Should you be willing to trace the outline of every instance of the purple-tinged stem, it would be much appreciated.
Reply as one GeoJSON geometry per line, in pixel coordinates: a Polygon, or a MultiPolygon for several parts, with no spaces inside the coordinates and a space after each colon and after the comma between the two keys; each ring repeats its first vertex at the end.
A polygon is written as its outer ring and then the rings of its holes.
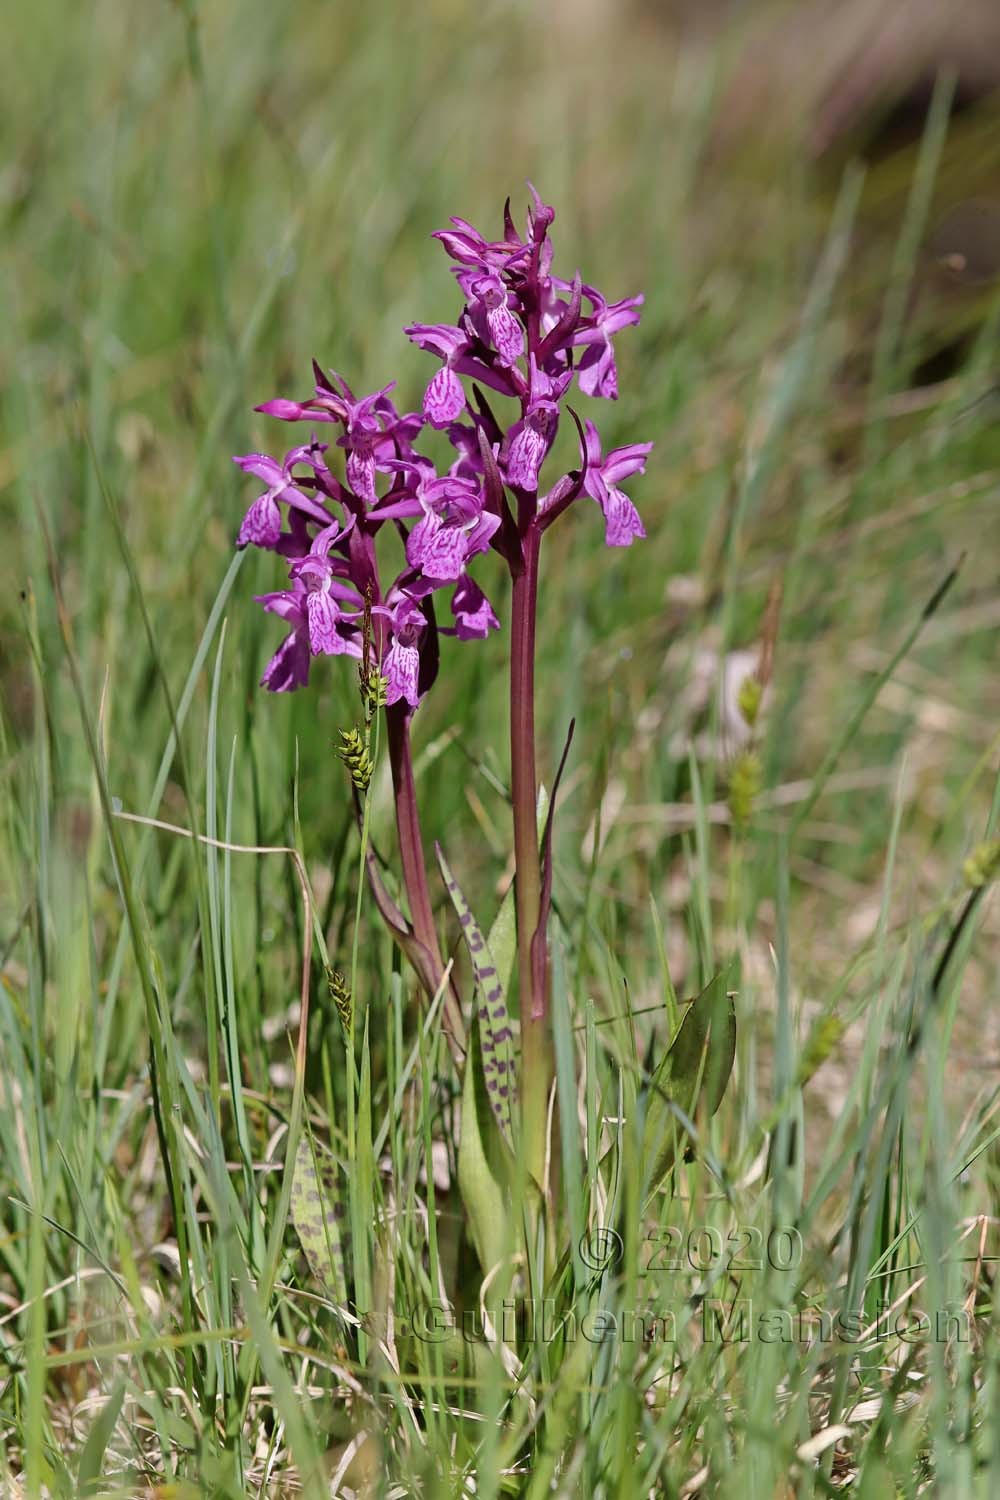
{"type": "Polygon", "coordinates": [[[544,1185],[547,1129],[547,1102],[553,1067],[547,1012],[547,963],[532,964],[532,941],[538,928],[541,906],[541,873],[537,819],[537,786],[534,711],[534,677],[538,570],[540,531],[531,523],[523,536],[523,566],[514,572],[512,595],[512,632],[510,689],[511,781],[516,869],[515,886],[521,1026],[521,1130],[528,1168],[539,1185],[544,1185]]]}
{"type": "MultiPolygon", "coordinates": [[[[410,711],[405,703],[399,702],[387,708],[388,746],[393,785],[397,828],[403,876],[414,935],[429,955],[435,987],[439,986],[444,970],[431,904],[417,804],[409,733],[410,711]]],[[[461,1053],[463,1032],[461,1009],[450,982],[445,991],[442,1014],[443,1024],[453,1053],[461,1053]]]]}

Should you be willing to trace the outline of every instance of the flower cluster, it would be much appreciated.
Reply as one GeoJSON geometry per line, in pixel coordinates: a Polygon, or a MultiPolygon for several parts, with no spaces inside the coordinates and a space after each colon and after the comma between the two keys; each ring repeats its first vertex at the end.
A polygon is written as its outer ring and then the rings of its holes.
{"type": "Polygon", "coordinates": [[[619,486],[623,479],[642,471],[651,443],[635,444],[605,454],[594,422],[579,423],[581,464],[540,495],[540,472],[555,439],[563,403],[574,378],[585,396],[617,398],[614,334],[639,320],[640,296],[610,303],[593,287],[552,273],[551,210],[533,190],[523,239],[505,206],[503,239],[489,242],[462,219],[437,235],[450,258],[465,303],[456,324],[412,324],[405,335],[442,362],[424,392],[421,413],[400,413],[391,399],[392,385],[358,400],[344,380],[314,365],[315,393],[303,402],[275,399],[256,409],[286,422],[311,425],[311,441],[288,451],[282,461],[255,452],[234,461],[266,487],[244,517],[237,541],[278,552],[288,563],[288,588],[258,598],[264,608],[284,618],[290,632],[263,674],[262,685],[275,692],[306,684],[312,656],[342,654],[360,658],[372,648],[386,683],[386,702],[416,706],[436,672],[439,630],[468,641],[500,627],[492,606],[468,571],[473,558],[493,547],[517,575],[528,532],[544,530],[582,492],[597,502],[604,514],[606,543],[620,547],[645,534],[638,512],[619,486]],[[386,525],[400,531],[406,564],[390,584],[380,576],[377,537],[386,525]],[[455,456],[444,474],[414,446],[427,426],[445,433],[455,456]],[[344,450],[343,479],[327,465],[329,446],[315,436],[327,424],[339,429],[334,446],[344,450]],[[433,595],[448,588],[453,626],[438,627],[433,595]],[[493,412],[487,392],[509,398],[516,406],[507,425],[493,412]]]}

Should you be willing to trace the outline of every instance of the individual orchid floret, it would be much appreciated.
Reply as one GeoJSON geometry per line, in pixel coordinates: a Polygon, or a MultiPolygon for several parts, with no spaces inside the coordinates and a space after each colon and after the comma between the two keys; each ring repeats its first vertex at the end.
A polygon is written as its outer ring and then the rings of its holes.
{"type": "Polygon", "coordinates": [[[511,428],[503,459],[503,465],[507,481],[511,486],[533,492],[538,488],[539,471],[554,437],[558,416],[558,404],[549,400],[539,400],[530,407],[523,418],[511,428]]]}
{"type": "Polygon", "coordinates": [[[387,707],[404,700],[411,708],[416,708],[420,700],[419,680],[420,672],[420,643],[427,627],[426,619],[419,605],[405,593],[400,592],[395,601],[386,606],[375,606],[372,612],[386,616],[389,625],[390,643],[381,661],[381,672],[386,684],[386,700],[387,707]]]}
{"type": "Polygon", "coordinates": [[[417,325],[409,325],[405,330],[406,335],[422,349],[432,351],[444,360],[443,366],[432,377],[425,391],[422,407],[424,416],[435,428],[444,429],[457,420],[465,408],[466,400],[464,388],[455,370],[456,362],[470,351],[470,342],[466,334],[459,328],[447,325],[417,325]]]}
{"type": "Polygon", "coordinates": [[[343,381],[348,394],[344,419],[346,432],[337,440],[337,445],[347,450],[346,471],[348,483],[353,492],[368,503],[375,504],[378,498],[375,487],[376,472],[385,465],[382,461],[396,457],[395,439],[400,420],[388,396],[396,382],[392,382],[381,390],[357,402],[343,381]]]}
{"type": "Polygon", "coordinates": [[[594,313],[581,321],[573,337],[573,345],[585,347],[578,366],[578,380],[580,388],[585,394],[615,400],[618,396],[617,373],[613,346],[611,340],[613,335],[626,327],[638,324],[640,320],[640,308],[644,300],[641,295],[610,304],[593,287],[583,287],[583,294],[593,305],[594,313]]]}
{"type": "Polygon", "coordinates": [[[293,450],[282,465],[267,455],[256,453],[234,457],[234,461],[244,472],[254,475],[267,485],[266,491],[255,500],[244,517],[237,539],[237,546],[242,547],[250,544],[267,549],[275,549],[281,536],[281,502],[298,509],[306,516],[326,525],[332,519],[323,506],[296,486],[290,471],[299,450],[293,450]]]}
{"type": "Polygon", "coordinates": [[[471,278],[468,282],[468,289],[471,295],[483,308],[490,339],[502,366],[512,367],[524,354],[524,333],[510,305],[510,297],[506,286],[499,276],[494,273],[471,278]]]}
{"type": "Polygon", "coordinates": [[[261,679],[261,685],[271,692],[291,691],[308,683],[310,660],[309,632],[306,602],[306,589],[304,584],[297,584],[291,589],[255,597],[265,610],[279,615],[290,627],[290,632],[268,664],[261,679]]]}
{"type": "Polygon", "coordinates": [[[438,476],[428,466],[402,462],[395,466],[407,474],[412,486],[412,498],[417,502],[423,517],[408,535],[406,550],[408,564],[434,585],[460,579],[471,556],[488,550],[492,538],[500,523],[498,517],[486,511],[481,481],[478,477],[438,476]]]}
{"type": "Polygon", "coordinates": [[[340,422],[346,430],[336,443],[347,451],[347,480],[352,492],[371,505],[376,501],[375,477],[377,472],[385,472],[384,460],[409,451],[423,424],[423,418],[416,413],[400,416],[388,395],[395,383],[358,400],[345,380],[334,372],[328,375],[314,362],[316,384],[314,397],[304,403],[277,399],[258,406],[256,410],[285,421],[340,422]]]}
{"type": "Polygon", "coordinates": [[[500,523],[499,517],[483,511],[481,507],[475,510],[455,505],[442,512],[431,510],[414,528],[407,541],[407,561],[434,584],[459,580],[471,557],[488,550],[492,537],[500,523]]]}
{"type": "Polygon", "coordinates": [[[454,633],[459,640],[484,639],[491,630],[499,630],[500,622],[487,597],[469,575],[465,573],[456,587],[451,600],[451,609],[456,621],[454,633]]]}
{"type": "Polygon", "coordinates": [[[559,416],[559,404],[572,378],[572,371],[568,369],[554,377],[542,370],[533,355],[530,361],[530,394],[523,417],[510,428],[504,450],[504,462],[507,481],[513,486],[532,492],[538,489],[539,470],[555,438],[559,416]]]}
{"type": "Polygon", "coordinates": [[[507,396],[517,397],[524,390],[524,380],[519,370],[498,364],[496,355],[490,347],[491,338],[485,307],[474,298],[461,317],[462,326],[413,324],[404,329],[406,336],[420,348],[433,353],[445,361],[447,373],[437,372],[427,387],[423,405],[423,416],[440,429],[456,420],[466,407],[466,397],[458,376],[466,376],[507,396]],[[454,412],[452,416],[444,417],[447,410],[454,412]]]}
{"type": "Polygon", "coordinates": [[[363,601],[357,589],[341,576],[347,569],[347,562],[334,563],[329,554],[334,543],[343,539],[353,521],[344,529],[335,524],[317,534],[307,555],[291,564],[290,575],[294,582],[304,586],[306,593],[306,609],[310,648],[313,655],[359,655],[358,625],[363,609],[363,601]]]}
{"type": "Polygon", "coordinates": [[[284,467],[289,471],[298,466],[308,468],[311,472],[308,478],[303,475],[292,475],[293,481],[300,487],[306,487],[342,505],[348,497],[343,486],[328,468],[324,456],[329,446],[318,441],[314,434],[309,443],[294,448],[285,455],[284,467]]]}
{"type": "Polygon", "coordinates": [[[646,533],[634,504],[617,486],[625,478],[644,471],[646,458],[653,447],[652,443],[633,444],[612,450],[606,457],[602,456],[601,440],[595,424],[588,419],[584,424],[586,464],[582,479],[583,490],[601,506],[606,525],[605,540],[608,546],[629,546],[635,538],[645,538],[646,533]]]}
{"type": "Polygon", "coordinates": [[[450,221],[454,228],[435,232],[433,237],[439,240],[452,260],[462,266],[501,269],[509,269],[526,260],[530,253],[530,246],[525,244],[518,238],[508,212],[506,216],[506,235],[503,241],[488,242],[468,221],[452,216],[450,221]]]}

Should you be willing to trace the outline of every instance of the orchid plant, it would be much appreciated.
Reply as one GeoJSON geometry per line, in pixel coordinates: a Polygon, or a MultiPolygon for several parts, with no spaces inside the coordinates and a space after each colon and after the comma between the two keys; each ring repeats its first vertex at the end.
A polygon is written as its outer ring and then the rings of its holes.
{"type": "Polygon", "coordinates": [[[281,461],[255,452],[234,461],[267,487],[246,512],[237,540],[281,555],[288,569],[287,586],[257,600],[284,621],[289,631],[263,673],[262,686],[277,693],[305,687],[317,656],[349,656],[358,661],[368,716],[384,707],[407,920],[386,893],[372,859],[367,863],[378,906],[430,994],[445,986],[444,1024],[456,1055],[463,1049],[462,1008],[445,974],[434,918],[415,790],[410,740],[411,718],[438,675],[441,635],[471,642],[501,628],[497,614],[472,574],[478,557],[493,548],[511,574],[510,665],[510,762],[520,1014],[520,1129],[529,1168],[540,1184],[544,1173],[546,1107],[551,1075],[547,925],[551,872],[538,840],[535,717],[536,619],[541,539],[581,494],[595,501],[603,513],[606,544],[620,548],[646,535],[638,512],[620,485],[643,469],[652,443],[638,443],[605,452],[597,427],[566,403],[574,381],[586,397],[618,398],[614,335],[640,320],[641,295],[610,303],[577,273],[569,280],[553,272],[552,211],[532,188],[525,233],[519,234],[506,203],[502,238],[490,242],[462,218],[435,234],[451,261],[464,304],[455,324],[410,324],[405,336],[441,361],[426,387],[420,412],[399,413],[392,399],[393,384],[358,400],[344,379],[314,364],[315,392],[304,401],[274,399],[256,410],[312,429],[309,441],[288,451],[281,461]],[[579,434],[579,465],[544,485],[542,475],[565,409],[579,434]],[[443,474],[416,445],[428,427],[445,434],[455,456],[443,474]],[[388,526],[404,538],[405,564],[392,578],[383,570],[379,538],[388,526]],[[331,427],[344,454],[342,478],[329,466],[330,445],[316,435],[331,427]],[[447,589],[452,624],[438,623],[438,596],[447,589]],[[505,397],[510,421],[493,408],[505,397]]]}

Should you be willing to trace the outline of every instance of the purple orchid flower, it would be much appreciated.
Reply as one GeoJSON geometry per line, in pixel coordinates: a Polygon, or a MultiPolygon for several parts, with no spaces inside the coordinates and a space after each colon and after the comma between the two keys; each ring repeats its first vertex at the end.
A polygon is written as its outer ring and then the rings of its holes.
{"type": "Polygon", "coordinates": [[[615,400],[618,396],[617,374],[612,337],[623,328],[638,324],[640,320],[640,308],[644,300],[641,295],[610,304],[594,288],[585,286],[582,294],[593,304],[593,315],[582,320],[573,337],[574,346],[585,346],[578,368],[579,387],[585,394],[615,400]]]}
{"type": "MultiPolygon", "coordinates": [[[[407,560],[411,567],[435,585],[459,580],[470,557],[488,550],[492,538],[500,524],[499,517],[486,511],[481,482],[476,479],[450,475],[429,477],[424,470],[416,473],[415,495],[423,512],[422,518],[411,531],[406,544],[407,560]]],[[[412,471],[412,465],[399,465],[412,471]]]]}
{"type": "MultiPolygon", "coordinates": [[[[337,441],[337,445],[347,450],[346,471],[348,483],[355,494],[370,504],[378,503],[374,480],[378,471],[387,472],[386,461],[396,457],[398,439],[403,435],[408,442],[416,433],[411,432],[412,419],[401,419],[388,397],[396,382],[356,402],[345,382],[340,381],[347,395],[344,418],[345,432],[337,441]]],[[[418,429],[422,422],[417,417],[418,429]]]]}
{"type": "Polygon", "coordinates": [[[457,638],[462,641],[485,638],[491,630],[499,630],[500,622],[487,597],[475,582],[466,573],[460,580],[452,596],[451,608],[457,624],[452,628],[457,638]]]}
{"type": "Polygon", "coordinates": [[[642,470],[649,443],[613,450],[605,459],[595,424],[585,422],[583,471],[561,477],[540,499],[541,472],[555,440],[564,398],[574,378],[585,395],[614,399],[618,393],[613,337],[640,320],[641,296],[610,302],[576,273],[571,281],[554,273],[550,230],[555,214],[532,186],[525,233],[519,235],[506,204],[502,239],[490,240],[462,218],[436,234],[452,261],[465,304],[455,324],[410,324],[405,335],[442,362],[425,389],[421,413],[399,414],[392,400],[393,382],[359,399],[343,377],[314,365],[314,394],[306,401],[273,400],[257,409],[282,420],[340,424],[335,446],[345,451],[346,488],[326,464],[327,446],[315,439],[289,451],[281,463],[263,454],[248,454],[235,461],[267,486],[244,517],[238,542],[272,549],[290,560],[290,587],[270,607],[297,623],[270,676],[285,689],[303,682],[302,641],[311,654],[351,654],[357,645],[357,618],[367,591],[389,600],[400,590],[389,649],[401,700],[415,707],[410,669],[430,626],[415,602],[452,583],[453,632],[460,640],[480,637],[498,626],[495,612],[467,571],[474,558],[494,545],[514,568],[531,526],[544,531],[582,489],[602,506],[607,544],[625,546],[646,532],[620,481],[642,470]],[[388,521],[404,530],[407,570],[387,592],[378,589],[377,530],[388,521]],[[425,422],[447,435],[456,456],[443,475],[413,447],[425,422]],[[472,405],[463,383],[465,379],[519,401],[520,413],[504,428],[480,398],[472,405]],[[504,497],[505,484],[517,496],[516,522],[504,497]]]}
{"type": "Polygon", "coordinates": [[[408,451],[423,424],[423,418],[414,412],[401,417],[388,396],[395,382],[358,401],[345,379],[332,371],[329,377],[315,364],[316,385],[314,398],[305,403],[277,399],[263,404],[254,409],[285,421],[340,422],[346,429],[336,444],[347,450],[346,477],[351,490],[370,505],[376,503],[375,477],[377,472],[385,472],[384,463],[386,459],[408,451]]]}
{"type": "Polygon", "coordinates": [[[290,632],[268,664],[261,679],[261,685],[273,692],[291,691],[308,683],[310,662],[309,628],[306,607],[306,588],[302,586],[255,597],[265,610],[276,613],[290,625],[290,632]]]}
{"type": "Polygon", "coordinates": [[[363,613],[363,600],[357,589],[345,576],[349,567],[345,561],[333,562],[329,550],[345,536],[347,529],[335,523],[317,534],[306,556],[293,562],[289,570],[291,579],[305,588],[310,649],[314,655],[360,655],[357,624],[363,613]],[[345,610],[345,602],[352,607],[345,610]]]}
{"type": "Polygon", "coordinates": [[[463,312],[461,319],[462,326],[413,324],[403,329],[406,336],[420,348],[436,354],[445,362],[444,371],[437,371],[426,388],[423,406],[423,416],[437,428],[445,428],[462,414],[466,405],[466,395],[458,377],[464,375],[506,396],[516,397],[523,391],[524,381],[519,370],[507,368],[497,363],[497,356],[490,347],[490,335],[485,306],[474,300],[463,312]]]}
{"type": "Polygon", "coordinates": [[[290,589],[257,596],[257,601],[268,611],[277,614],[291,626],[290,633],[269,663],[261,680],[263,686],[274,692],[290,691],[308,682],[310,656],[322,654],[360,657],[362,650],[358,623],[364,603],[352,585],[338,577],[337,568],[328,555],[329,548],[345,534],[335,522],[317,534],[308,553],[290,565],[290,589]]]}
{"type": "Polygon", "coordinates": [[[460,265],[510,271],[530,255],[530,246],[520,241],[509,215],[509,207],[506,213],[505,238],[501,241],[488,242],[473,226],[463,219],[452,216],[450,221],[454,228],[450,230],[436,231],[432,237],[440,241],[451,259],[460,265]]]}
{"type": "Polygon", "coordinates": [[[465,407],[466,398],[464,389],[455,369],[456,362],[470,351],[470,341],[461,329],[447,325],[409,325],[403,332],[422,349],[431,351],[444,360],[442,367],[432,377],[425,391],[422,408],[424,416],[435,428],[443,429],[458,419],[465,407]]]}
{"type": "Polygon", "coordinates": [[[537,491],[540,467],[554,438],[559,409],[557,403],[544,399],[535,402],[509,431],[505,452],[500,453],[508,484],[527,491],[537,491]]]}
{"type": "Polygon", "coordinates": [[[268,488],[252,504],[244,517],[237,539],[237,546],[242,547],[250,544],[267,549],[275,549],[281,536],[281,513],[278,503],[284,503],[322,524],[328,524],[331,518],[323,506],[302,491],[294,482],[290,472],[299,450],[293,450],[282,464],[264,454],[254,453],[234,457],[234,462],[244,471],[262,480],[268,488]]]}
{"type": "Polygon", "coordinates": [[[387,606],[374,606],[373,612],[384,616],[388,622],[390,643],[381,661],[381,672],[386,684],[386,705],[390,706],[403,701],[413,710],[419,705],[420,644],[427,627],[427,621],[418,603],[410,595],[394,589],[387,606]]]}
{"type": "Polygon", "coordinates": [[[653,446],[652,442],[633,444],[612,450],[606,457],[602,457],[601,439],[594,423],[588,420],[584,422],[586,453],[586,465],[582,480],[583,490],[600,505],[605,518],[606,528],[605,540],[608,546],[630,546],[635,538],[645,538],[646,533],[634,504],[617,486],[620,481],[636,473],[644,472],[646,459],[653,446]]]}
{"type": "Polygon", "coordinates": [[[467,280],[468,291],[482,309],[489,335],[502,366],[511,367],[523,356],[525,347],[524,335],[511,304],[511,294],[498,274],[490,272],[467,280]]]}

